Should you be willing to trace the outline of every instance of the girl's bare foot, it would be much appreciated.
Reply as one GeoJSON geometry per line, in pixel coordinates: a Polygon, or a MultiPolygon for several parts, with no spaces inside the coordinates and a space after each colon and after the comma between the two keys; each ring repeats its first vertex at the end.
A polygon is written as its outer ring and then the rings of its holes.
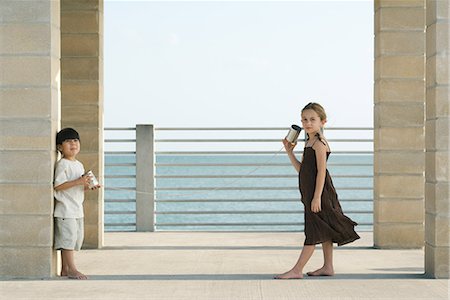
{"type": "Polygon", "coordinates": [[[279,275],[275,276],[274,279],[301,279],[303,278],[303,274],[302,273],[298,273],[293,270],[291,270],[289,271],[279,275]]]}
{"type": "Polygon", "coordinates": [[[312,272],[307,272],[307,275],[310,276],[332,276],[334,275],[334,271],[333,268],[331,268],[323,266],[323,267],[319,269],[312,272]]]}
{"type": "Polygon", "coordinates": [[[85,280],[88,279],[87,276],[78,271],[74,271],[76,272],[70,273],[68,274],[68,278],[71,279],[85,280]]]}

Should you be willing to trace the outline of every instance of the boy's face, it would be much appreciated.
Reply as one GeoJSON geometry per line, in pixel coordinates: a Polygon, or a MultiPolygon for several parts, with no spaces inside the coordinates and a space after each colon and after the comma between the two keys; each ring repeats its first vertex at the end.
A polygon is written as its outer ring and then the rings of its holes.
{"type": "Polygon", "coordinates": [[[67,139],[60,145],[58,145],[58,149],[62,154],[65,158],[73,158],[79,153],[80,149],[80,141],[77,139],[67,139]]]}

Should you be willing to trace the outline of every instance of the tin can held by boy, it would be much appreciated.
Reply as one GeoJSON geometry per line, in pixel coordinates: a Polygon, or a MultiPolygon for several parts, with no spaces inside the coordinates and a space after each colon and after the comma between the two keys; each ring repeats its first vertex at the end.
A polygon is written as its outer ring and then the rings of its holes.
{"type": "Polygon", "coordinates": [[[92,189],[99,185],[99,183],[97,179],[91,170],[90,170],[86,172],[85,175],[90,176],[89,185],[89,189],[92,189]]]}

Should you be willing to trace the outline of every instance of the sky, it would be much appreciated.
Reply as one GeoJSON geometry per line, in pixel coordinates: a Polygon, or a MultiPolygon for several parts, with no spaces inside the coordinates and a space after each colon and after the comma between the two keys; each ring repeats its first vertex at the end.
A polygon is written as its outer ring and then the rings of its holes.
{"type": "Polygon", "coordinates": [[[373,5],[372,1],[235,1],[116,1],[104,0],[104,115],[105,127],[133,127],[137,124],[153,124],[157,127],[277,127],[300,123],[300,109],[313,100],[323,105],[328,115],[328,127],[373,127],[373,5]]]}

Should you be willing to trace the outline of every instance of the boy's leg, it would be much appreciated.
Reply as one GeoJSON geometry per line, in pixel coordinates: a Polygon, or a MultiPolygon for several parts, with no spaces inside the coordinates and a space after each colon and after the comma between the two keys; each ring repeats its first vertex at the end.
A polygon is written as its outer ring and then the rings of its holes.
{"type": "Polygon", "coordinates": [[[61,271],[60,276],[67,276],[68,274],[68,267],[67,262],[62,254],[62,249],[66,247],[71,247],[72,245],[71,244],[67,244],[67,240],[65,237],[68,231],[67,227],[68,227],[67,221],[63,218],[54,217],[54,231],[55,237],[54,235],[55,242],[54,246],[57,251],[61,250],[61,271]]]}
{"type": "Polygon", "coordinates": [[[303,278],[303,269],[306,264],[309,260],[314,252],[315,248],[315,245],[305,245],[303,248],[299,258],[295,266],[289,271],[282,274],[276,276],[275,278],[278,279],[299,279],[303,278]]]}
{"type": "Polygon", "coordinates": [[[307,272],[308,276],[333,276],[334,274],[333,259],[333,243],[330,241],[322,243],[323,254],[324,256],[324,265],[319,269],[312,272],[307,272]]]}
{"type": "Polygon", "coordinates": [[[61,249],[62,267],[61,276],[67,276],[73,279],[88,279],[85,275],[78,271],[75,265],[74,260],[74,250],[80,250],[82,244],[84,231],[83,224],[83,219],[60,218],[56,218],[55,235],[55,249],[61,249]]]}
{"type": "Polygon", "coordinates": [[[63,255],[62,254],[62,249],[61,251],[61,260],[62,266],[60,276],[68,276],[69,267],[68,266],[66,260],[65,260],[63,255]]]}
{"type": "Polygon", "coordinates": [[[67,276],[72,279],[87,279],[87,276],[77,270],[77,269],[74,262],[74,250],[64,250],[64,248],[61,252],[62,257],[62,261],[66,263],[68,269],[67,276]]]}

